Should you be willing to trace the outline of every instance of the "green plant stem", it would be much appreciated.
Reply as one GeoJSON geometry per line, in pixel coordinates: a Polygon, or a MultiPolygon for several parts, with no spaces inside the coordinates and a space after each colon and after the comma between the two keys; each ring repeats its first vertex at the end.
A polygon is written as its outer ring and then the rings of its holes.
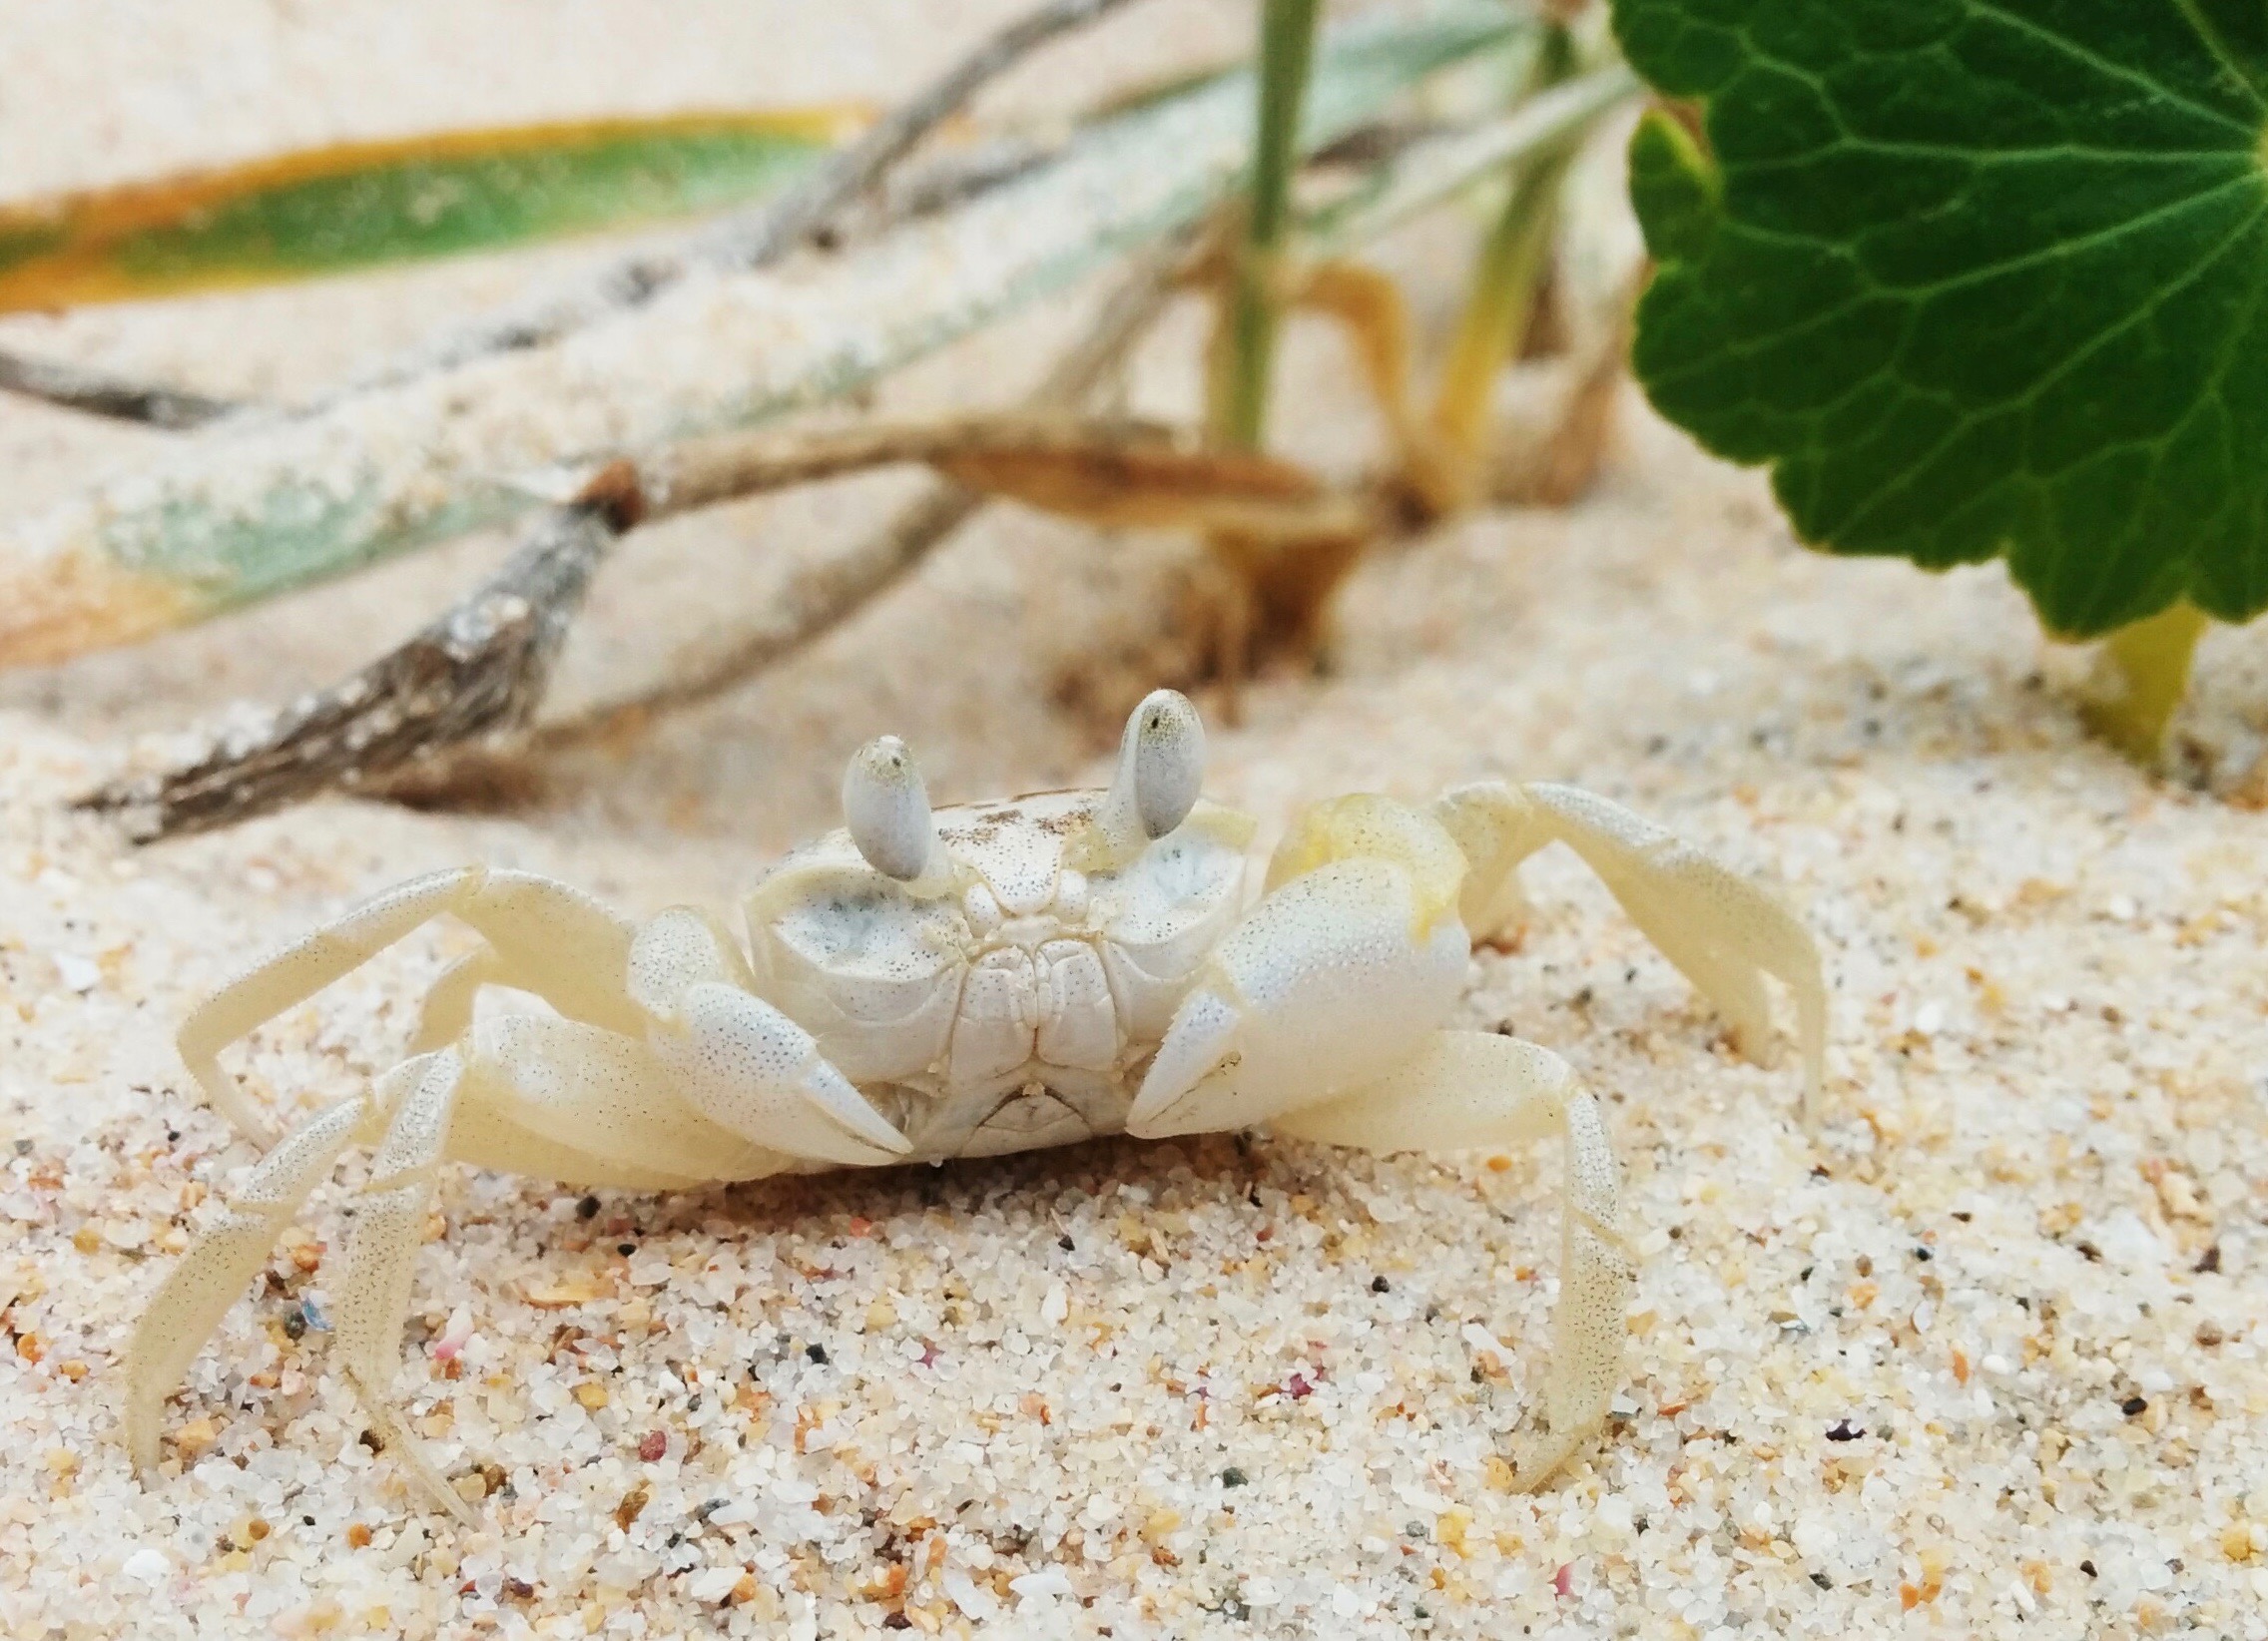
{"type": "Polygon", "coordinates": [[[2082,712],[2090,728],[2129,759],[2147,765],[2157,762],[2166,731],[2185,694],[2195,648],[2210,619],[2189,602],[2179,601],[2155,615],[2116,630],[2102,642],[2082,712]]]}
{"type": "Polygon", "coordinates": [[[1312,61],[1319,8],[1318,0],[1263,0],[1259,101],[1251,187],[1228,302],[1224,353],[1212,398],[1213,432],[1220,441],[1237,447],[1258,447],[1264,432],[1280,304],[1280,273],[1290,214],[1290,190],[1297,166],[1300,118],[1312,61]]]}
{"type": "MultiPolygon", "coordinates": [[[[1527,326],[1556,225],[1558,196],[1573,154],[1572,145],[1561,144],[1520,164],[1513,172],[1509,193],[1477,257],[1464,307],[1443,368],[1433,417],[1445,472],[1437,476],[1443,504],[1460,505],[1476,487],[1490,424],[1494,381],[1527,326]]],[[[1522,96],[1533,96],[1569,79],[1575,66],[1572,38],[1563,23],[1546,27],[1529,71],[1522,96]]]]}

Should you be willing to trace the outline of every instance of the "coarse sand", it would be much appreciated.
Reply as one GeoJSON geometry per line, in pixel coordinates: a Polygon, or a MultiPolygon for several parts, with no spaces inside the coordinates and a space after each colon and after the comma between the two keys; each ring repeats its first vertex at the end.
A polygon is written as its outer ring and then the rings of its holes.
{"type": "MultiPolygon", "coordinates": [[[[940,802],[1099,778],[1101,727],[1174,647],[1165,631],[1190,550],[1168,539],[1109,540],[999,508],[840,633],[712,708],[563,766],[517,810],[452,816],[333,801],[211,836],[137,851],[65,802],[172,728],[319,682],[417,624],[499,548],[472,541],[122,654],[0,681],[0,1634],[18,1637],[877,1635],[1395,1637],[2268,1636],[2268,981],[2261,814],[2238,803],[2268,720],[2268,677],[2235,634],[2207,642],[2176,783],[2145,779],[2075,730],[2071,655],[2049,651],[2001,573],[1825,560],[1792,543],[1761,481],[1702,456],[1630,398],[1605,483],[1577,508],[1470,518],[1367,564],[1350,589],[1328,677],[1270,677],[1214,735],[1209,791],[1262,817],[1264,845],[1299,801],[1359,788],[1417,797],[1482,774],[1578,782],[1784,884],[1820,935],[1834,994],[1828,1119],[1805,1133],[1791,1060],[1754,1068],[1579,864],[1555,851],[1529,868],[1536,913],[1513,949],[1477,953],[1461,1018],[1550,1045],[1607,1097],[1643,1269],[1613,1425],[1539,1496],[1512,1494],[1500,1455],[1540,1384],[1557,1242],[1557,1154],[1375,1159],[1269,1138],[1106,1143],[1009,1159],[649,1198],[450,1170],[418,1276],[396,1395],[489,1524],[474,1533],[430,1511],[365,1429],[323,1347],[330,1268],[366,1158],[345,1163],[168,1404],[166,1461],[142,1479],[119,1446],[123,1340],[156,1281],[255,1155],[196,1100],[170,1042],[184,1008],[243,962],[394,879],[470,858],[555,872],[635,912],[730,895],[831,813],[844,757],[885,729],[911,740],[940,802]]],[[[898,95],[1014,3],[526,7],[490,1],[41,7],[0,0],[0,197],[420,124],[744,101],[754,64],[770,101],[898,95]]],[[[0,323],[4,344],[241,392],[302,392],[580,254],[553,250],[341,284],[0,323]]],[[[592,691],[763,598],[782,556],[844,542],[905,487],[884,477],[671,526],[608,567],[562,687],[592,691]]],[[[440,924],[261,1031],[233,1063],[292,1112],[342,1096],[398,1057],[422,988],[471,936],[440,924]]],[[[1244,39],[1249,5],[1159,0],[1016,77],[986,111],[1040,116],[1244,39]]],[[[0,401],[0,478],[15,509],[149,452],[162,437],[0,401]]],[[[1289,432],[1331,454],[1371,436],[1334,343],[1302,332],[1289,432]]],[[[995,394],[1053,314],[915,374],[904,403],[995,394]]],[[[1185,314],[1152,351],[1189,358],[1203,329],[1185,314]]]]}

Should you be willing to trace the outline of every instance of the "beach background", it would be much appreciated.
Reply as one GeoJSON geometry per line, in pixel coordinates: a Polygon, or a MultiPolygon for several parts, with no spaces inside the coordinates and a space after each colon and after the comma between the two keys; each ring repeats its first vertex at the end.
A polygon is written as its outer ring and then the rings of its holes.
{"type": "MultiPolygon", "coordinates": [[[[1576,862],[1555,851],[1529,868],[1536,912],[1516,945],[1477,953],[1459,1019],[1550,1045],[1607,1099],[1643,1268],[1613,1426],[1544,1492],[1514,1495],[1500,1456],[1541,1383],[1558,1236],[1557,1153],[1378,1159],[1227,1135],[646,1199],[451,1170],[440,1189],[395,1391],[445,1469],[479,1475],[484,1532],[438,1517],[368,1448],[317,1319],[361,1159],[345,1164],[190,1372],[160,1473],[138,1478],[118,1441],[123,1341],[168,1263],[255,1157],[195,1096],[170,1044],[184,1008],[235,969],[379,886],[468,858],[556,873],[636,912],[730,897],[795,840],[832,824],[843,760],[875,733],[908,738],[940,803],[1101,779],[1117,713],[1188,660],[1189,543],[1084,531],[998,506],[845,628],[717,705],[559,764],[511,809],[450,815],[331,800],[215,835],[138,850],[66,802],[191,724],[320,683],[414,628],[500,555],[503,537],[468,540],[135,649],[0,678],[0,1626],[9,1636],[1229,1636],[2268,1635],[2268,952],[2255,786],[2268,693],[2251,634],[2209,638],[2169,781],[2140,775],[2075,728],[2076,656],[2049,648],[2001,573],[1826,560],[1793,543],[1761,480],[1702,455],[1627,393],[1602,484],[1575,508],[1472,516],[1374,559],[1352,581],[1325,674],[1267,676],[1213,733],[1208,792],[1261,818],[1264,847],[1299,802],[1356,789],[1418,798],[1480,775],[1573,782],[1628,804],[1786,889],[1819,933],[1835,998],[1826,1121],[1805,1132],[1791,1060],[1755,1068],[1576,862]]],[[[352,0],[0,6],[0,195],[11,198],[347,138],[598,113],[901,97],[1021,2],[352,0]]],[[[585,245],[267,292],[0,321],[0,344],[238,395],[294,396],[591,255],[585,245]]],[[[662,657],[883,516],[913,480],[886,474],[642,532],[603,572],[562,670],[565,700],[662,657]]],[[[471,937],[437,925],[263,1031],[236,1059],[265,1098],[304,1112],[398,1058],[421,988],[471,937]]],[[[984,121],[1044,120],[1248,42],[1243,0],[1151,0],[1024,67],[979,106],[984,121]]],[[[157,451],[168,437],[0,398],[0,499],[22,512],[157,451]]],[[[1078,319],[1085,290],[909,373],[885,404],[1004,403],[1078,319]]],[[[1342,467],[1379,444],[1335,337],[1298,324],[1286,359],[1285,442],[1342,467]]],[[[1137,407],[1186,410],[1204,321],[1193,307],[1165,324],[1133,373],[1137,407]]],[[[1425,307],[1452,291],[1468,224],[1450,218],[1391,248],[1425,307]]]]}

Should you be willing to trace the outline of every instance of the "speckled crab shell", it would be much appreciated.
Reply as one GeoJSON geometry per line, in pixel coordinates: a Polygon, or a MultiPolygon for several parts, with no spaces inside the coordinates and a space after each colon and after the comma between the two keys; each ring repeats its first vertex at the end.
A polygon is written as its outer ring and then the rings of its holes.
{"type": "Polygon", "coordinates": [[[915,1156],[949,1156],[1053,1144],[1121,1130],[1134,1074],[1155,1048],[1194,974],[1239,914],[1254,821],[1238,812],[1204,802],[1174,830],[1116,869],[1082,870],[1070,863],[1104,794],[1062,791],[937,811],[935,832],[951,864],[946,891],[925,896],[873,868],[842,828],[798,849],[762,880],[744,902],[757,988],[817,1040],[823,1053],[915,1142],[915,1156]]]}

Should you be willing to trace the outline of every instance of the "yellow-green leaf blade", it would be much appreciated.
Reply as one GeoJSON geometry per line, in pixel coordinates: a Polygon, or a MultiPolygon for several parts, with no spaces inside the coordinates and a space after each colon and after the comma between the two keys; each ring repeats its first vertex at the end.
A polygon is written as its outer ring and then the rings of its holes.
{"type": "Polygon", "coordinates": [[[803,110],[704,113],[476,130],[334,146],[156,181],[0,207],[0,311],[152,297],[329,274],[398,262],[443,257],[723,209],[776,191],[857,127],[862,116],[845,107],[803,110]]]}

